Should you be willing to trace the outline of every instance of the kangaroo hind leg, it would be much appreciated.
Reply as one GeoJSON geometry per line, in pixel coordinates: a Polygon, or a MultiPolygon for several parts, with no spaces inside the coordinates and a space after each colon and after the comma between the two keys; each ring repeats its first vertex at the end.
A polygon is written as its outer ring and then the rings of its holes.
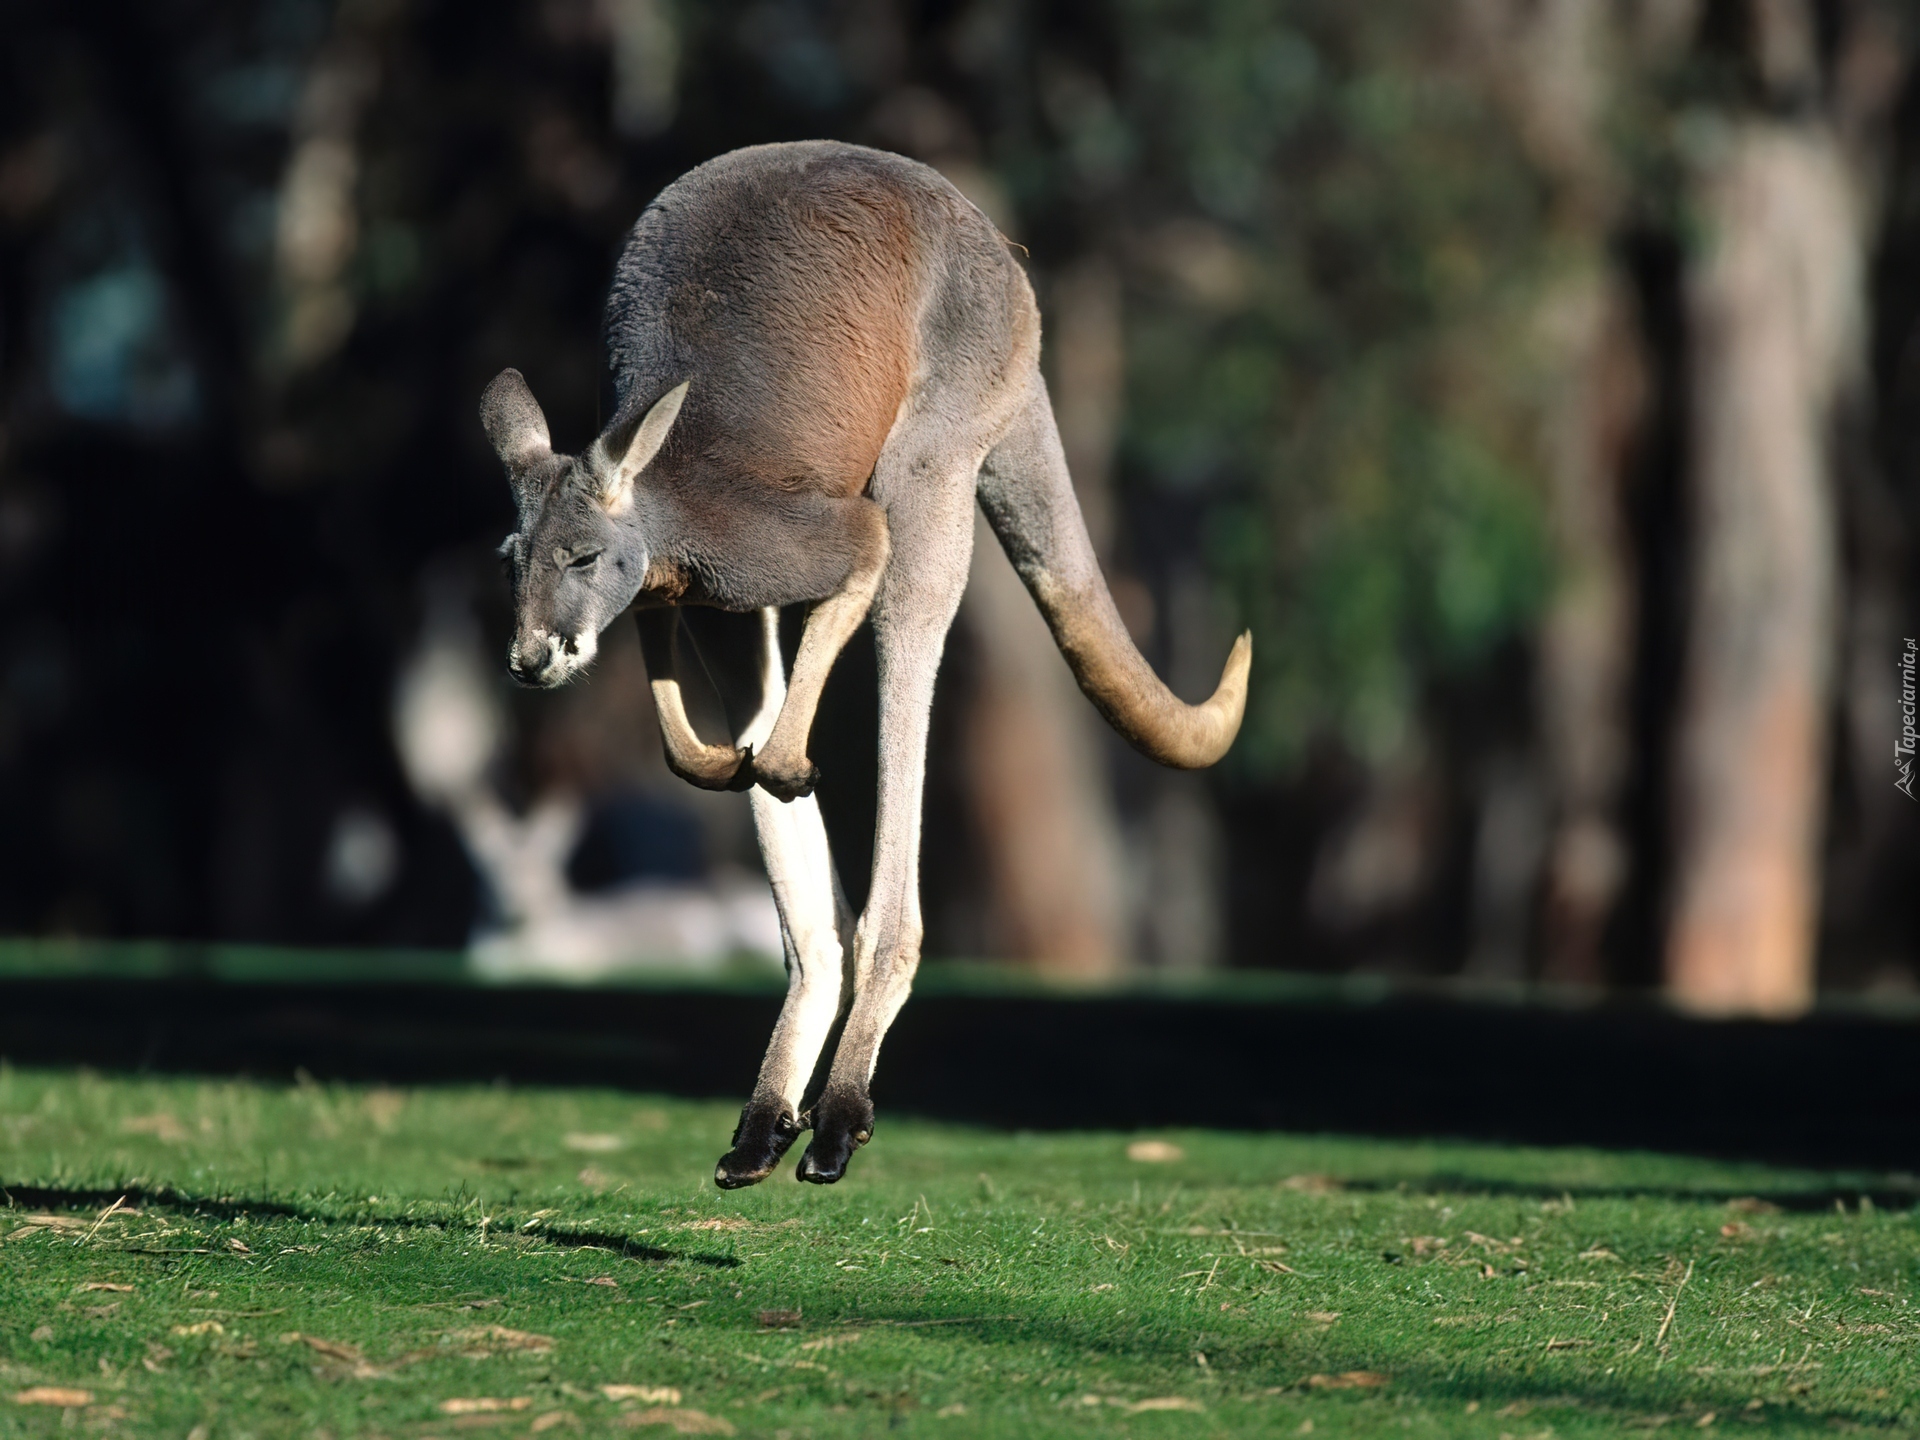
{"type": "Polygon", "coordinates": [[[944,644],[967,580],[973,533],[975,447],[949,443],[946,449],[906,455],[893,476],[910,477],[916,488],[886,498],[895,554],[872,612],[879,672],[881,768],[870,896],[855,932],[855,993],[829,1075],[813,1113],[813,1139],[799,1164],[797,1179],[825,1184],[842,1178],[854,1150],[871,1139],[874,1114],[868,1088],[881,1040],[906,999],[919,961],[923,929],[918,886],[926,750],[933,693],[944,644]]]}
{"type": "MultiPolygon", "coordinates": [[[[843,959],[851,942],[852,920],[834,868],[817,801],[807,796],[785,804],[756,787],[748,795],[762,856],[780,917],[789,987],[752,1095],[744,1108],[727,1154],[717,1163],[715,1182],[728,1190],[756,1183],[771,1172],[808,1123],[802,1109],[805,1090],[838,1014],[844,990],[843,959]]],[[[764,743],[786,698],[776,608],[748,616],[698,610],[686,611],[687,631],[721,694],[737,744],[751,752],[764,743]]]]}

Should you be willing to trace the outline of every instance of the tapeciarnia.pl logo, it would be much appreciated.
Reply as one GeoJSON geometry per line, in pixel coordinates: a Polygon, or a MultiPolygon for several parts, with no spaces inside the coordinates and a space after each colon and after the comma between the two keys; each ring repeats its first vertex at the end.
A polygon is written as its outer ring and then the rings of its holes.
{"type": "Polygon", "coordinates": [[[1897,772],[1896,787],[1911,799],[1920,799],[1915,792],[1915,766],[1916,748],[1920,743],[1920,730],[1916,730],[1916,670],[1920,663],[1920,647],[1913,638],[1907,638],[1899,666],[1901,680],[1900,697],[1902,727],[1895,754],[1897,772]]]}

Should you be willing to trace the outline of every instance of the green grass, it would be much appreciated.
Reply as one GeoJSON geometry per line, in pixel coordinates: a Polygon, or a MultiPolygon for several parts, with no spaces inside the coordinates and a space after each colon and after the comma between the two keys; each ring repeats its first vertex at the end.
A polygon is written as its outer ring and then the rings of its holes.
{"type": "Polygon", "coordinates": [[[887,1113],[844,1184],[822,1191],[781,1176],[748,1193],[720,1194],[708,1179],[734,1118],[730,1107],[589,1091],[465,1087],[415,1090],[107,1078],[0,1069],[0,1175],[14,1202],[0,1233],[0,1434],[109,1433],[187,1437],[619,1433],[853,1436],[1623,1435],[1643,1426],[1759,1434],[1920,1433],[1915,1223],[1883,1176],[1821,1174],[1632,1154],[1189,1132],[1156,1133],[1180,1158],[1131,1160],[1119,1134],[1013,1135],[910,1122],[887,1113]],[[34,1386],[91,1391],[86,1408],[11,1403],[34,1386]],[[605,1385],[673,1388],[680,1400],[607,1399],[605,1385]],[[526,1401],[519,1410],[445,1414],[443,1401],[526,1401]],[[1882,1205],[1832,1202],[1878,1186],[1882,1205]],[[123,1192],[140,1213],[98,1216],[123,1192]]]}

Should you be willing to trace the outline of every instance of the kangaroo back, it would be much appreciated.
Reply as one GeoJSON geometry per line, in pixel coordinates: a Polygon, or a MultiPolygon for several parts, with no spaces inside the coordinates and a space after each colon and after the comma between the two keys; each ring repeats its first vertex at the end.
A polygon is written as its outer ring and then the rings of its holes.
{"type": "Polygon", "coordinates": [[[1198,706],[1181,702],[1160,680],[1129,637],[1103,577],[1074,492],[1044,381],[1035,373],[1026,404],[1006,436],[988,456],[980,471],[978,496],[992,529],[1042,612],[1079,685],[1114,728],[1147,757],[1174,768],[1205,768],[1220,759],[1235,739],[1243,717],[1251,658],[1251,632],[1237,637],[1214,695],[1198,706]]]}
{"type": "Polygon", "coordinates": [[[851,495],[866,485],[918,363],[917,321],[924,289],[925,235],[941,221],[940,177],[899,157],[845,145],[811,142],[751,147],[700,165],[662,191],[637,222],[619,260],[606,307],[605,334],[618,414],[648,404],[683,379],[694,381],[662,459],[661,470],[707,486],[748,485],[851,495]]]}

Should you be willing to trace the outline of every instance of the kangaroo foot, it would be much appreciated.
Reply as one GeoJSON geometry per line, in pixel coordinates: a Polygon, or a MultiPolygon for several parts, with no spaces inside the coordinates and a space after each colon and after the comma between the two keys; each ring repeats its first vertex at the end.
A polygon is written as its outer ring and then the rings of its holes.
{"type": "Polygon", "coordinates": [[[843,1177],[854,1150],[871,1140],[874,1122],[874,1108],[864,1088],[857,1092],[827,1092],[812,1110],[813,1137],[798,1166],[795,1178],[810,1183],[831,1184],[843,1177]]]}
{"type": "Polygon", "coordinates": [[[752,758],[753,779],[777,799],[788,802],[811,794],[820,778],[818,769],[804,753],[790,755],[769,751],[752,758]]]}
{"type": "Polygon", "coordinates": [[[752,748],[698,745],[677,750],[669,746],[667,754],[669,767],[678,777],[699,788],[718,791],[741,791],[751,788],[757,779],[752,748]]]}
{"type": "Polygon", "coordinates": [[[718,1163],[714,1181],[721,1189],[736,1189],[756,1184],[773,1171],[798,1135],[807,1128],[807,1117],[796,1117],[790,1106],[781,1101],[765,1102],[754,1100],[745,1107],[731,1141],[732,1148],[718,1163]]]}

